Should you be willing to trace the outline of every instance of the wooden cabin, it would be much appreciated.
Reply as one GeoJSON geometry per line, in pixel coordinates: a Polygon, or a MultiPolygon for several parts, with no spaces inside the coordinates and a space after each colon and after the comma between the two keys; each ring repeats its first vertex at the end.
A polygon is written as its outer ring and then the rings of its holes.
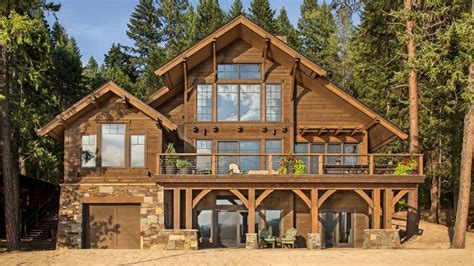
{"type": "Polygon", "coordinates": [[[423,183],[423,157],[418,154],[379,154],[378,149],[394,140],[408,138],[402,130],[326,79],[326,71],[290,47],[280,38],[273,36],[243,16],[239,16],[155,71],[165,84],[143,102],[111,82],[94,91],[39,130],[38,135],[48,135],[64,143],[65,163],[59,214],[58,248],[144,248],[195,249],[201,247],[244,247],[253,248],[278,241],[292,228],[296,229],[295,246],[309,248],[360,247],[370,230],[397,232],[392,224],[393,207],[411,191],[416,198],[418,184],[423,183]],[[400,165],[410,165],[408,172],[398,173],[400,165]]]}

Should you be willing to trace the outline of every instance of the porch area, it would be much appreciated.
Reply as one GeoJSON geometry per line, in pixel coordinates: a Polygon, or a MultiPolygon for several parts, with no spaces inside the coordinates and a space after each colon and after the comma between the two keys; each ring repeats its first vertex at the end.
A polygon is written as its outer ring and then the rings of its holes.
{"type": "Polygon", "coordinates": [[[199,248],[233,248],[237,247],[256,248],[290,247],[315,249],[337,247],[362,247],[365,229],[393,229],[392,218],[397,203],[409,194],[417,198],[417,182],[403,184],[399,183],[386,184],[380,183],[313,183],[298,182],[298,178],[292,182],[231,182],[220,179],[208,181],[201,179],[197,182],[171,182],[170,178],[154,178],[164,187],[164,227],[175,231],[196,229],[199,248]],[[292,245],[283,245],[283,241],[293,229],[296,233],[292,245]]]}

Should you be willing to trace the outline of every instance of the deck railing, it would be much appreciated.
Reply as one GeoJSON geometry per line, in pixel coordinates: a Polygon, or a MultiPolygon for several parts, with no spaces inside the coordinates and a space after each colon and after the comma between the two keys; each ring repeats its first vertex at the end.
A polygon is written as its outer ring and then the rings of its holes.
{"type": "Polygon", "coordinates": [[[423,154],[320,154],[316,153],[302,154],[254,153],[213,153],[209,154],[201,153],[183,153],[163,154],[157,154],[157,161],[156,172],[160,175],[174,175],[178,174],[185,175],[227,175],[231,174],[250,175],[272,175],[285,174],[282,168],[286,168],[286,174],[293,175],[297,172],[301,175],[328,175],[335,174],[339,175],[343,174],[352,175],[391,175],[403,173],[411,175],[423,175],[423,154]],[[294,166],[282,167],[280,160],[283,158],[292,160],[291,156],[305,164],[303,173],[301,167],[298,172],[294,166]]]}

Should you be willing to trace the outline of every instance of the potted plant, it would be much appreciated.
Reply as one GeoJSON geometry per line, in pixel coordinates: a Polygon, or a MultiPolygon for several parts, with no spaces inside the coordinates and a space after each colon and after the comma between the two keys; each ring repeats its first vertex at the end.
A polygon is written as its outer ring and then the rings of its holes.
{"type": "Polygon", "coordinates": [[[417,168],[417,161],[414,159],[406,157],[404,157],[402,161],[398,163],[394,170],[394,175],[407,175],[413,173],[417,168]]]}
{"type": "MultiPolygon", "coordinates": [[[[177,159],[176,155],[165,155],[164,157],[164,161],[165,173],[168,174],[175,174],[176,172],[176,163],[177,159]]],[[[168,143],[166,147],[165,152],[167,154],[175,154],[176,152],[175,148],[173,143],[168,143]]]]}
{"type": "Polygon", "coordinates": [[[176,166],[179,171],[180,174],[190,174],[191,172],[192,163],[189,161],[185,159],[181,160],[182,159],[178,159],[176,162],[176,166]]]}
{"type": "Polygon", "coordinates": [[[283,175],[287,174],[291,174],[300,175],[304,174],[306,170],[306,166],[302,160],[298,159],[292,154],[286,154],[280,158],[280,164],[278,170],[279,174],[283,175]]]}

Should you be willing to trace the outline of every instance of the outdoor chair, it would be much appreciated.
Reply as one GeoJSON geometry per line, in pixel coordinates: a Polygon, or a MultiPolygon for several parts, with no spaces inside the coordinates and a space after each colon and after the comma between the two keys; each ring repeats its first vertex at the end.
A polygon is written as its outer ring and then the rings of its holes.
{"type": "Polygon", "coordinates": [[[229,164],[229,173],[232,174],[242,174],[242,172],[240,170],[238,165],[234,163],[230,163],[232,164],[229,164]]]}
{"type": "Polygon", "coordinates": [[[258,247],[260,248],[264,248],[268,246],[272,246],[272,248],[276,248],[275,247],[276,240],[275,237],[269,235],[269,231],[266,229],[261,229],[263,230],[259,231],[259,242],[258,247]]]}
{"type": "Polygon", "coordinates": [[[282,247],[289,246],[290,246],[293,248],[295,248],[295,243],[297,234],[297,230],[294,228],[292,228],[287,230],[285,236],[282,237],[277,241],[280,242],[282,247]]]}

